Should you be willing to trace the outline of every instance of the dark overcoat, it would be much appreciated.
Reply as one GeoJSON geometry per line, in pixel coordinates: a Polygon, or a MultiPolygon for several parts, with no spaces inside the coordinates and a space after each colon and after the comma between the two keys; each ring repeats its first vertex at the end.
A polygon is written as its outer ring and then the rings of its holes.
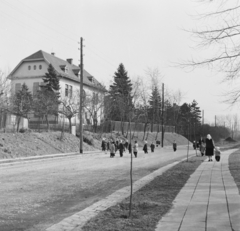
{"type": "Polygon", "coordinates": [[[213,156],[214,154],[214,143],[212,139],[208,139],[207,137],[206,142],[206,151],[205,155],[208,156],[213,156]]]}

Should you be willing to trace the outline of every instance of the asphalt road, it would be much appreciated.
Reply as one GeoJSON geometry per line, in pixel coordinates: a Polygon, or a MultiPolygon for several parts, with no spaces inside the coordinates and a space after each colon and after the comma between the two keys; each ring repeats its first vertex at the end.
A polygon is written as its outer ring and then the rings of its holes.
{"type": "MultiPolygon", "coordinates": [[[[109,158],[109,154],[103,154],[70,156],[62,158],[44,159],[36,161],[32,161],[0,165],[0,231],[33,231],[44,230],[48,227],[77,212],[87,207],[117,190],[130,184],[130,179],[129,175],[130,169],[130,155],[125,152],[123,158],[120,158],[118,152],[114,158],[109,158]]],[[[172,162],[186,157],[187,153],[187,147],[180,147],[175,154],[171,148],[164,148],[164,149],[157,147],[154,153],[144,154],[140,151],[137,158],[133,158],[133,177],[134,181],[150,173],[155,170],[172,162]]],[[[195,155],[195,151],[190,147],[189,156],[195,155]]]]}

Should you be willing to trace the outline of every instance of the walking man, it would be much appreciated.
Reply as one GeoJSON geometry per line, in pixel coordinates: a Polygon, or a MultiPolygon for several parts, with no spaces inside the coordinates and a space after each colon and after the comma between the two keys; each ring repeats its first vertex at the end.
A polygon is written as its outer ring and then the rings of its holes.
{"type": "Polygon", "coordinates": [[[177,144],[175,140],[173,142],[173,147],[174,153],[177,149],[177,144]]]}
{"type": "Polygon", "coordinates": [[[120,157],[123,157],[124,146],[122,142],[122,140],[120,140],[119,149],[120,157]]]}

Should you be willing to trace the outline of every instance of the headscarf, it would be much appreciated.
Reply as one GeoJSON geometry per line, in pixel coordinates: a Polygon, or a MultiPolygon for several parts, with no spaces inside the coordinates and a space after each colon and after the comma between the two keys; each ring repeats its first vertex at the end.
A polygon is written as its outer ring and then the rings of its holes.
{"type": "Polygon", "coordinates": [[[208,140],[212,139],[211,135],[209,133],[207,136],[207,139],[210,139],[208,140]]]}

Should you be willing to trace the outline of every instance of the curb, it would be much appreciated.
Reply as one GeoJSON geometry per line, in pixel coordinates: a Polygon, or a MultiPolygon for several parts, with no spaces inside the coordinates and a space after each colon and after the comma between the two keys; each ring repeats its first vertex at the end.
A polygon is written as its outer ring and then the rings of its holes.
{"type": "Polygon", "coordinates": [[[38,156],[34,156],[19,158],[10,159],[6,159],[0,160],[0,165],[3,164],[13,163],[18,162],[30,161],[37,160],[46,159],[55,158],[59,158],[69,156],[74,156],[78,155],[80,156],[87,155],[91,155],[100,154],[103,152],[99,151],[87,151],[81,154],[78,152],[65,153],[59,154],[54,154],[38,156]]]}
{"type": "MultiPolygon", "coordinates": [[[[0,165],[5,164],[9,164],[18,162],[18,163],[26,161],[31,161],[45,159],[55,158],[59,158],[69,156],[73,156],[80,155],[78,156],[91,155],[101,154],[104,153],[100,150],[95,150],[97,151],[87,151],[81,154],[78,152],[65,153],[53,154],[38,156],[32,156],[19,158],[9,159],[1,159],[0,161],[0,165]]],[[[166,148],[166,149],[173,148],[170,146],[164,146],[163,149],[166,148]]],[[[184,147],[187,145],[179,145],[179,147],[184,147]]]]}

